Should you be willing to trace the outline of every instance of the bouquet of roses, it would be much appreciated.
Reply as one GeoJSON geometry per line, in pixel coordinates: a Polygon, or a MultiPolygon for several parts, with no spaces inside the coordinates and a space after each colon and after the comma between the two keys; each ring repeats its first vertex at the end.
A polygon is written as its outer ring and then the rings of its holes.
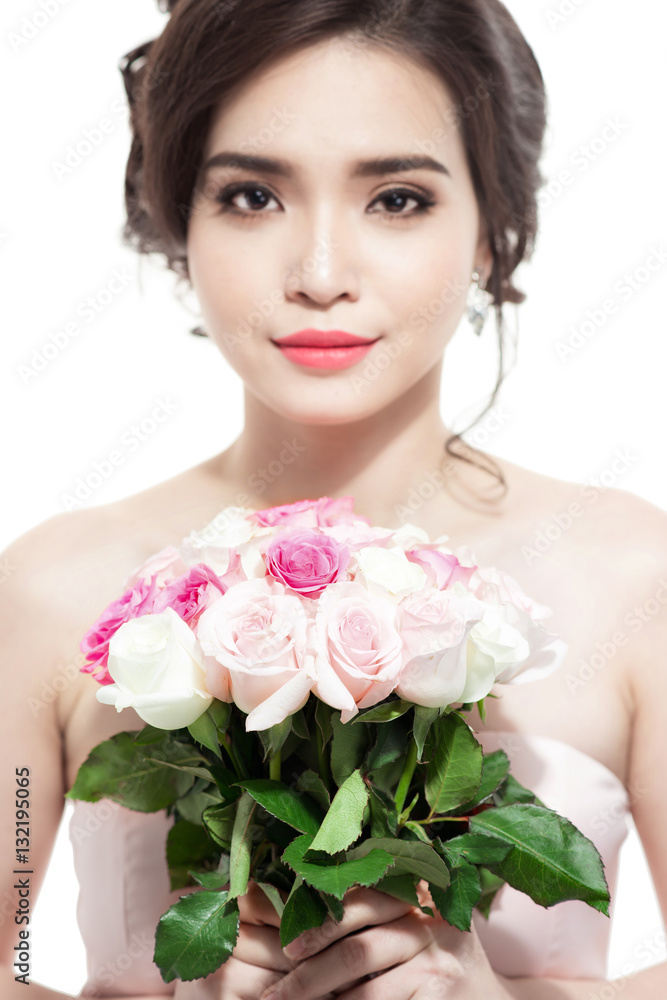
{"type": "Polygon", "coordinates": [[[158,921],[154,959],[165,982],[204,978],[231,955],[239,933],[239,900],[253,879],[279,912],[283,947],[305,930],[342,917],[345,893],[354,885],[372,886],[435,915],[415,891],[422,880],[439,915],[460,930],[470,930],[473,908],[487,915],[494,896],[505,881],[543,906],[577,898],[608,915],[609,896],[602,860],[591,841],[512,778],[504,751],[484,754],[464,716],[477,703],[481,716],[494,684],[525,682],[549,674],[561,664],[567,646],[541,624],[551,610],[530,600],[507,573],[476,565],[468,549],[452,551],[411,523],[390,531],[352,513],[353,498],[320,498],[259,511],[226,506],[207,527],[153,556],[127,578],[125,593],[105,610],[81,642],[102,703],[134,709],[147,726],[136,732],[122,732],[92,749],[67,797],[92,801],[107,797],[138,811],[163,810],[176,818],[165,845],[172,889],[189,889],[158,921]]]}

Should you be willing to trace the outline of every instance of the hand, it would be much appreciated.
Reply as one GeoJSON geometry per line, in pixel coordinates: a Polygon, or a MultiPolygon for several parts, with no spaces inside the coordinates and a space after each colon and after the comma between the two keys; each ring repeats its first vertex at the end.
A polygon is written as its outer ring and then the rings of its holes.
{"type": "Polygon", "coordinates": [[[473,927],[470,932],[462,932],[448,924],[433,905],[425,883],[419,883],[418,892],[421,904],[432,906],[434,918],[406,904],[398,904],[402,911],[398,917],[390,915],[389,897],[374,890],[359,890],[355,901],[352,890],[345,898],[345,916],[338,926],[329,919],[319,928],[307,932],[296,939],[307,947],[299,953],[294,941],[284,952],[300,959],[300,963],[261,994],[261,1000],[316,1000],[326,987],[342,1000],[466,1000],[510,1000],[502,978],[495,974],[473,927]]]}

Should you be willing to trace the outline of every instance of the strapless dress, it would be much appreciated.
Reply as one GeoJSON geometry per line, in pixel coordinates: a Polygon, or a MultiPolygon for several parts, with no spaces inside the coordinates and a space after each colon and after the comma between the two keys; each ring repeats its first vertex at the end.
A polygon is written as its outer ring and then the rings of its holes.
{"type": "MultiPolygon", "coordinates": [[[[160,916],[188,890],[170,891],[165,855],[165,840],[173,819],[164,812],[146,814],[124,808],[108,800],[90,804],[76,799],[68,828],[79,887],[76,918],[87,953],[87,980],[80,996],[111,997],[171,994],[175,984],[165,984],[153,960],[155,929],[160,916]]],[[[611,920],[581,901],[570,901],[545,909],[506,884],[495,897],[488,920],[475,911],[474,926],[495,971],[508,977],[605,979],[611,920]]],[[[601,762],[559,740],[528,733],[482,731],[476,735],[487,753],[502,748],[511,760],[513,775],[549,806],[572,821],[595,844],[602,857],[612,898],[612,918],[620,848],[628,833],[629,796],[621,780],[601,762]]]]}

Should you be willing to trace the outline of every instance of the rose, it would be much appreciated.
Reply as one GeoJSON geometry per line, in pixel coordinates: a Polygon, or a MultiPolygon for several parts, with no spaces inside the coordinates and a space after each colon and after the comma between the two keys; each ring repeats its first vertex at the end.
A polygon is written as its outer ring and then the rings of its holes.
{"type": "Polygon", "coordinates": [[[337,524],[351,524],[357,522],[370,523],[369,519],[353,513],[354,498],[350,496],[333,499],[325,496],[314,500],[304,500],[253,512],[251,516],[257,523],[265,526],[278,527],[286,525],[297,525],[303,527],[325,527],[337,524]]]}
{"type": "Polygon", "coordinates": [[[233,700],[242,711],[247,713],[246,730],[266,730],[300,709],[307,701],[314,679],[312,660],[306,649],[307,614],[299,597],[287,593],[283,584],[269,577],[242,582],[229,589],[202,614],[197,625],[197,636],[206,655],[207,688],[222,700],[233,700]]]}
{"type": "Polygon", "coordinates": [[[110,604],[81,640],[79,648],[90,662],[81,668],[82,672],[92,673],[97,670],[95,678],[100,684],[109,685],[114,682],[107,668],[110,641],[122,624],[141,615],[145,615],[152,610],[153,602],[159,591],[157,573],[150,580],[140,579],[124,592],[120,598],[110,604]]]}
{"type": "Polygon", "coordinates": [[[191,563],[202,562],[209,566],[223,579],[234,571],[237,551],[241,561],[241,573],[237,572],[235,578],[228,581],[230,583],[265,576],[265,567],[260,548],[264,543],[263,536],[271,535],[271,530],[256,524],[250,517],[251,509],[235,506],[224,507],[209,524],[199,531],[193,531],[183,540],[182,549],[186,559],[191,563]]]}
{"type": "Polygon", "coordinates": [[[400,697],[420,705],[430,707],[443,707],[461,700],[466,683],[466,655],[469,633],[481,620],[485,610],[484,605],[469,595],[463,585],[459,583],[447,590],[428,587],[403,599],[397,608],[403,645],[404,665],[400,673],[396,692],[400,697]]]}
{"type": "Polygon", "coordinates": [[[493,672],[495,683],[523,683],[543,679],[556,671],[561,665],[567,653],[568,647],[557,634],[546,631],[541,621],[552,615],[551,609],[529,598],[515,579],[505,572],[494,567],[478,567],[470,582],[470,589],[488,605],[483,621],[470,634],[468,665],[472,695],[483,689],[490,691],[489,680],[493,672]]]}
{"type": "Polygon", "coordinates": [[[477,568],[475,565],[464,566],[454,554],[440,551],[437,549],[421,548],[406,551],[406,557],[420,566],[426,571],[429,583],[439,589],[444,589],[458,582],[467,587],[472,576],[477,568]]]}
{"type": "Polygon", "coordinates": [[[427,584],[427,575],[423,568],[407,559],[405,552],[397,548],[385,548],[379,545],[370,545],[362,548],[354,553],[354,565],[352,569],[355,580],[364,585],[371,594],[397,603],[401,599],[411,593],[422,589],[427,584]]]}
{"type": "Polygon", "coordinates": [[[280,531],[269,544],[266,555],[267,572],[286,586],[304,596],[313,599],[317,598],[326,586],[345,577],[345,570],[350,561],[351,551],[346,545],[342,545],[322,531],[298,530],[280,531]]]}
{"type": "Polygon", "coordinates": [[[390,694],[395,688],[402,661],[401,637],[396,626],[396,606],[390,601],[374,597],[360,584],[349,581],[330,584],[319,599],[314,619],[309,622],[309,644],[315,654],[316,683],[312,690],[322,701],[341,710],[341,720],[344,724],[362,708],[374,705],[390,694]]]}
{"type": "Polygon", "coordinates": [[[136,583],[141,579],[149,580],[153,575],[157,576],[158,587],[163,587],[166,583],[183,574],[188,568],[183,560],[180,552],[175,546],[169,545],[149,558],[132,572],[126,581],[128,587],[136,583]]]}
{"type": "Polygon", "coordinates": [[[225,593],[227,587],[212,569],[204,564],[197,564],[181,576],[163,588],[153,602],[152,613],[160,613],[170,606],[192,629],[206,608],[221,594],[225,593]]]}
{"type": "Polygon", "coordinates": [[[144,615],[126,622],[117,629],[110,642],[108,668],[114,683],[103,687],[96,692],[98,700],[104,704],[114,705],[118,712],[131,706],[146,723],[161,729],[177,729],[191,724],[202,715],[213,701],[213,695],[206,689],[203,653],[194,633],[170,606],[161,613],[144,615]]]}

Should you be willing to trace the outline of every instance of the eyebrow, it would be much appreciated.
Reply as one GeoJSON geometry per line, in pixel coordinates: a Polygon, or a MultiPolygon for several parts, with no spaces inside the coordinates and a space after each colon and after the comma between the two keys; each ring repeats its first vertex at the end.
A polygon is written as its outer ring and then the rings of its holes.
{"type": "MultiPolygon", "coordinates": [[[[356,178],[381,176],[411,170],[425,169],[451,176],[450,171],[443,164],[429,156],[421,155],[419,156],[395,156],[374,158],[354,161],[351,177],[356,178]]],[[[294,169],[287,161],[257,155],[232,152],[220,152],[209,159],[203,167],[203,175],[216,166],[228,167],[259,172],[289,179],[294,178],[294,169]]]]}

